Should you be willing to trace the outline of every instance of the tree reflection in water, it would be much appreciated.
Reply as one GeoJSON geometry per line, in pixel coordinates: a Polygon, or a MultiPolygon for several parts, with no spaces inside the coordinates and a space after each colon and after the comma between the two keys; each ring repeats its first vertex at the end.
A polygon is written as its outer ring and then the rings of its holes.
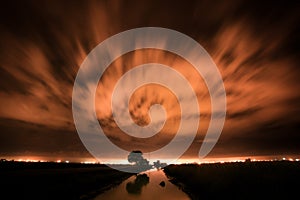
{"type": "Polygon", "coordinates": [[[128,182],[126,185],[126,189],[128,193],[133,194],[137,194],[137,195],[141,194],[142,187],[148,184],[149,182],[149,178],[147,174],[140,174],[138,175],[137,175],[135,180],[132,182],[128,182]]]}

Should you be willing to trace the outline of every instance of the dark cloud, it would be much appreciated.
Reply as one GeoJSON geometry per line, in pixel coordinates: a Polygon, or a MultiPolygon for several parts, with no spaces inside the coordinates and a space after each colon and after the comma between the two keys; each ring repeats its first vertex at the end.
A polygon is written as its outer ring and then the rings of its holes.
{"type": "Polygon", "coordinates": [[[30,123],[22,121],[17,120],[13,120],[1,118],[0,121],[1,128],[0,141],[1,151],[0,155],[19,155],[25,152],[31,152],[33,155],[38,154],[42,154],[46,155],[64,152],[66,157],[71,157],[75,154],[76,156],[80,155],[84,157],[90,156],[81,142],[76,132],[74,131],[55,129],[42,125],[38,125],[34,123],[30,123]]]}
{"type": "Polygon", "coordinates": [[[215,148],[210,155],[219,155],[223,152],[231,152],[231,154],[236,156],[267,155],[299,155],[299,148],[300,134],[299,136],[300,127],[298,123],[284,123],[281,121],[274,121],[262,124],[254,129],[244,130],[237,134],[232,135],[226,138],[226,135],[222,135],[218,143],[215,148]]]}

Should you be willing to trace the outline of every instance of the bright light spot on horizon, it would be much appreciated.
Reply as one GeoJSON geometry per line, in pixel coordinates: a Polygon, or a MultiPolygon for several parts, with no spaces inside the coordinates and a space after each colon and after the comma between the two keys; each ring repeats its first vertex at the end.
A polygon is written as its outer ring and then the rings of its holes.
{"type": "Polygon", "coordinates": [[[94,161],[85,161],[80,163],[84,164],[96,164],[96,162],[94,161]]]}
{"type": "MultiPolygon", "coordinates": [[[[249,161],[256,162],[278,161],[282,161],[299,162],[300,158],[296,155],[291,155],[289,156],[284,157],[278,156],[252,156],[230,157],[208,158],[206,158],[201,160],[193,158],[185,159],[180,159],[176,161],[173,160],[163,159],[160,160],[161,163],[176,164],[207,164],[220,163],[243,162],[249,161]]],[[[4,161],[26,162],[44,162],[67,163],[71,163],[94,164],[101,164],[112,165],[116,164],[116,165],[120,164],[123,165],[130,165],[130,163],[126,160],[125,159],[121,160],[115,159],[117,160],[109,160],[113,162],[105,162],[103,159],[102,161],[94,160],[91,158],[86,158],[87,160],[83,158],[80,159],[78,158],[72,160],[58,159],[46,159],[43,157],[29,156],[31,157],[22,157],[24,158],[17,156],[19,157],[11,157],[3,160],[6,160],[4,161]]],[[[147,159],[149,158],[145,157],[149,162],[149,164],[152,164],[158,160],[153,158],[151,159],[147,159]]]]}

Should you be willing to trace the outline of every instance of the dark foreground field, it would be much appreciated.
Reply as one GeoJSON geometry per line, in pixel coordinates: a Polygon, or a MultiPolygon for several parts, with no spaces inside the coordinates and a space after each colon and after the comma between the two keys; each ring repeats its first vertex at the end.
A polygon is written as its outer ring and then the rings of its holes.
{"type": "Polygon", "coordinates": [[[86,199],[91,197],[122,182],[125,179],[131,176],[132,174],[121,172],[110,168],[104,165],[96,164],[58,163],[37,163],[15,162],[0,162],[0,187],[1,195],[0,199],[86,199]]]}
{"type": "Polygon", "coordinates": [[[170,165],[163,169],[164,171],[171,180],[171,182],[177,185],[188,194],[193,199],[299,199],[300,173],[300,162],[277,161],[275,162],[255,162],[235,163],[213,164],[208,164],[196,165],[192,164],[182,165],[170,165]]]}

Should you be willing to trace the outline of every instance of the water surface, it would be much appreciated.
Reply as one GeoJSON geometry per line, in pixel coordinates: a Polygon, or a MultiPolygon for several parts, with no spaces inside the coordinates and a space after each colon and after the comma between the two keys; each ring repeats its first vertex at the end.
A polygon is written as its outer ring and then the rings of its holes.
{"type": "Polygon", "coordinates": [[[162,170],[156,171],[158,170],[152,170],[140,174],[137,176],[133,176],[124,181],[119,185],[101,194],[94,198],[96,200],[105,200],[109,199],[112,200],[116,199],[131,200],[153,200],[163,199],[182,200],[186,200],[190,199],[187,194],[182,191],[176,186],[169,182],[167,178],[162,170]],[[160,183],[164,181],[165,185],[160,183]]]}

